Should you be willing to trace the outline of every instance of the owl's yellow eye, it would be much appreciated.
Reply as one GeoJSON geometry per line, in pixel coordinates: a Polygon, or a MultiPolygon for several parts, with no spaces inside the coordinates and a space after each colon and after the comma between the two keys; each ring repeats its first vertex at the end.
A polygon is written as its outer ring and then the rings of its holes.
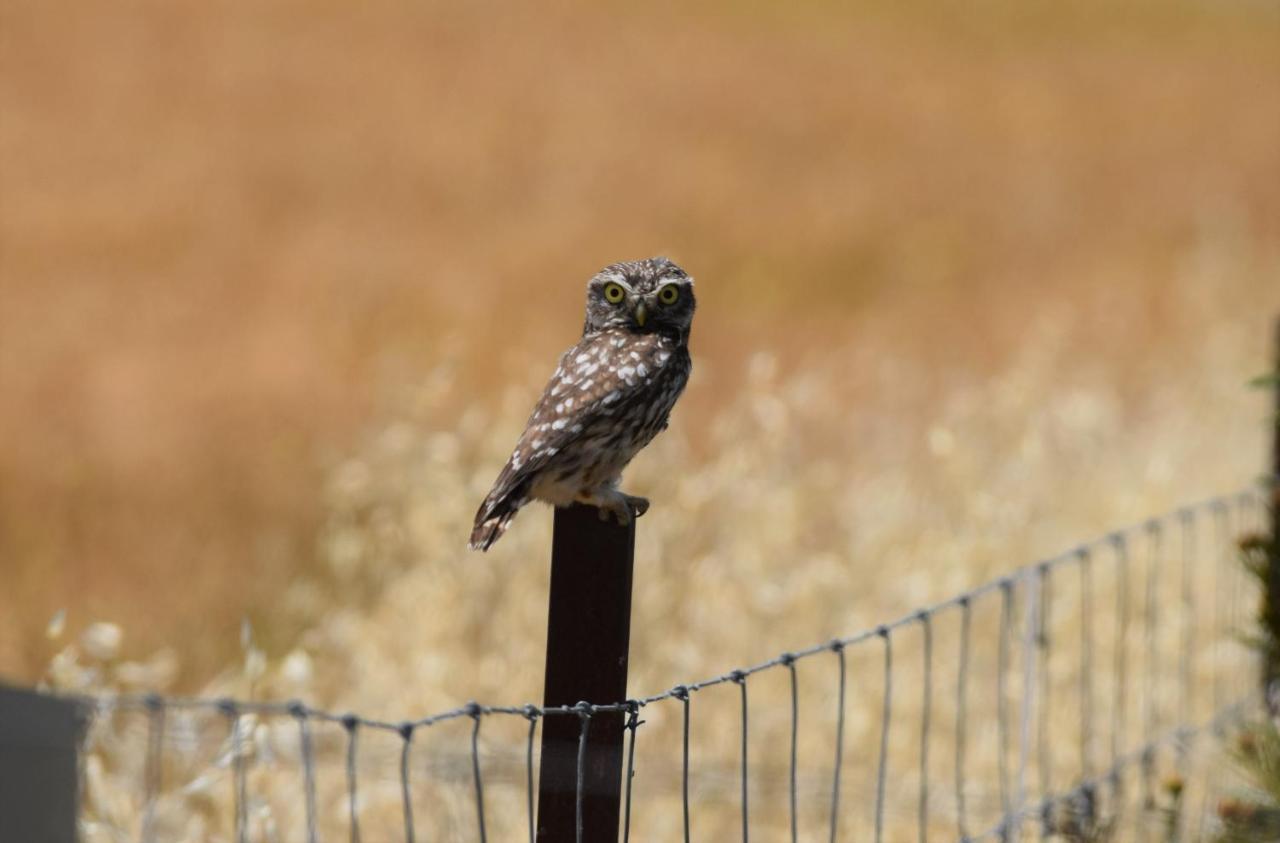
{"type": "Polygon", "coordinates": [[[675,284],[668,284],[660,289],[658,296],[659,301],[665,305],[672,305],[679,299],[679,287],[675,284]]]}
{"type": "Polygon", "coordinates": [[[604,296],[607,302],[614,304],[622,302],[625,297],[625,291],[619,284],[613,283],[608,283],[604,288],[604,296]]]}

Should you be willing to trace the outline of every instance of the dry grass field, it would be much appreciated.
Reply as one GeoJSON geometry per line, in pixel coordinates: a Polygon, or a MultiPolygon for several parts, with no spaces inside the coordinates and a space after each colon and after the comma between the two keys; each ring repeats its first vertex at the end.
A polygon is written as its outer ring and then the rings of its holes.
{"type": "Polygon", "coordinates": [[[53,669],[57,683],[305,699],[397,719],[466,701],[521,702],[539,697],[550,515],[533,507],[485,557],[464,550],[470,519],[559,353],[580,330],[582,283],[608,261],[665,252],[698,278],[694,378],[667,431],[631,468],[628,487],[654,499],[639,534],[632,684],[642,694],[873,625],[1110,528],[1246,482],[1265,464],[1265,400],[1244,384],[1266,366],[1272,318],[1280,311],[1280,14],[1268,3],[826,3],[784,10],[757,3],[637,8],[626,4],[148,3],[97,7],[0,0],[0,590],[0,675],[40,681],[56,652],[94,620],[123,626],[122,655],[81,674],[66,652],[53,669]],[[257,637],[250,666],[242,663],[240,624],[248,616],[257,637]],[[68,610],[64,638],[50,643],[44,628],[57,610],[68,610]]]}

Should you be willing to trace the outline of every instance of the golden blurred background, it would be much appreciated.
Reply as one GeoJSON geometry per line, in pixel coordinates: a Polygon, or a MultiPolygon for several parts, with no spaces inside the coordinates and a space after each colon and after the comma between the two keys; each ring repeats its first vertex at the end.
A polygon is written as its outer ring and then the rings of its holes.
{"type": "MultiPolygon", "coordinates": [[[[1280,11],[1271,3],[1113,2],[568,4],[267,2],[81,4],[0,0],[0,675],[35,682],[53,654],[45,623],[62,608],[73,631],[96,619],[121,623],[129,656],[175,650],[180,666],[170,688],[199,689],[235,658],[245,615],[274,658],[334,614],[359,613],[383,631],[415,623],[383,598],[404,570],[447,572],[457,591],[431,609],[481,655],[496,657],[507,633],[484,629],[483,616],[510,602],[541,636],[547,514],[530,509],[491,555],[466,554],[466,523],[560,351],[576,339],[584,280],[610,261],[667,253],[699,279],[694,378],[666,444],[637,461],[635,490],[656,500],[639,566],[661,565],[667,588],[704,565],[761,546],[812,556],[866,590],[857,606],[811,615],[833,634],[962,586],[1115,521],[1243,482],[1263,466],[1263,398],[1244,387],[1267,363],[1270,320],[1280,307],[1280,11]],[[876,541],[879,552],[933,560],[910,579],[877,585],[859,541],[876,541]],[[686,474],[738,485],[670,488],[701,520],[668,536],[662,492],[686,474]],[[375,553],[349,574],[351,525],[395,538],[401,569],[375,553]],[[398,435],[437,449],[408,469],[383,446],[398,435]],[[502,578],[524,566],[530,589],[509,594],[502,578]],[[963,547],[947,565],[931,551],[956,542],[963,547]]],[[[725,666],[808,641],[783,625],[724,642],[692,619],[672,662],[680,671],[725,666]]],[[[537,695],[497,666],[406,698],[360,695],[315,646],[316,672],[345,703],[411,705],[509,689],[519,699],[537,695]]],[[[775,624],[810,610],[786,585],[792,562],[774,557],[749,569],[773,591],[757,596],[775,624]]]]}

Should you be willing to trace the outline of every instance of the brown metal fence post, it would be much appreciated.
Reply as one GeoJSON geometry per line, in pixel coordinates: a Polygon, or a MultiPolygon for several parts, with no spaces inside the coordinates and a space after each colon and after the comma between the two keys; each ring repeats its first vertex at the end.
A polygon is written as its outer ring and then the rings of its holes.
{"type": "MultiPolygon", "coordinates": [[[[547,707],[621,702],[626,696],[635,526],[622,527],[611,521],[602,521],[594,507],[578,505],[555,511],[544,698],[547,707]]],[[[580,716],[556,714],[543,719],[536,838],[541,843],[604,843],[618,838],[622,776],[624,712],[584,712],[580,716]],[[584,727],[586,735],[579,795],[579,749],[584,727]],[[580,809],[582,829],[577,828],[580,809]]]]}

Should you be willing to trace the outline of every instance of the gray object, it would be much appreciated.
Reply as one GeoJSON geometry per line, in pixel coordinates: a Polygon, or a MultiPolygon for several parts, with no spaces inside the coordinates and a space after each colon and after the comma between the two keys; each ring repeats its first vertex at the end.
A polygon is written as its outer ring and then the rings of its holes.
{"type": "Polygon", "coordinates": [[[0,685],[0,843],[74,843],[77,839],[78,798],[79,794],[78,751],[88,720],[87,708],[72,701],[0,685]]]}

